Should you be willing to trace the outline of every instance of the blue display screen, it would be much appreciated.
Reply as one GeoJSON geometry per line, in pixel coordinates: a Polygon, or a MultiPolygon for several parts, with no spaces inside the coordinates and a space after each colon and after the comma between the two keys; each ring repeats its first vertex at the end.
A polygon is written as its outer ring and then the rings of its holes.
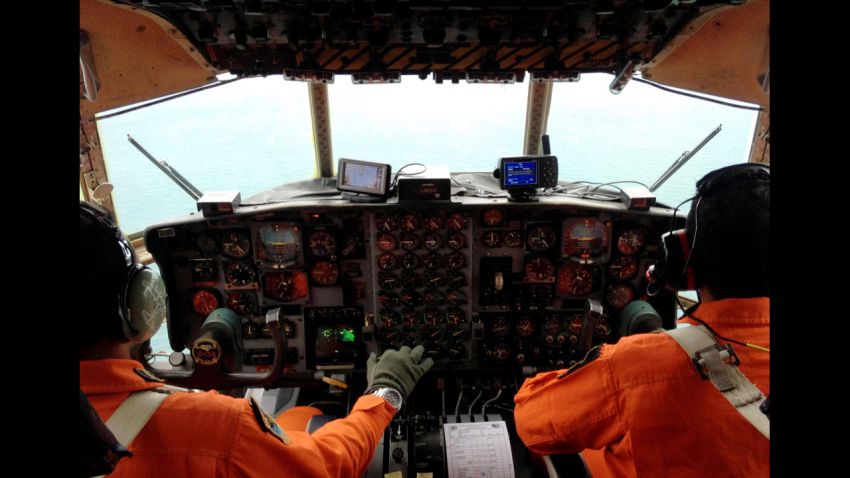
{"type": "Polygon", "coordinates": [[[504,183],[506,187],[519,186],[535,186],[537,183],[537,176],[536,172],[537,166],[537,161],[525,161],[521,162],[504,162],[504,183]]]}

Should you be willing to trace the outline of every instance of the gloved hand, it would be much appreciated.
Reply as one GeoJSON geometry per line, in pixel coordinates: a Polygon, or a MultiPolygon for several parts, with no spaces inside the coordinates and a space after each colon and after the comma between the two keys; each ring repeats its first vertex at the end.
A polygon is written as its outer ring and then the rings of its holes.
{"type": "Polygon", "coordinates": [[[399,391],[406,400],[417,382],[426,371],[430,369],[434,362],[430,357],[418,364],[424,352],[423,345],[418,345],[411,351],[410,347],[404,346],[399,350],[386,350],[379,359],[372,353],[367,361],[367,376],[368,384],[367,389],[377,386],[384,386],[393,388],[399,391]]]}

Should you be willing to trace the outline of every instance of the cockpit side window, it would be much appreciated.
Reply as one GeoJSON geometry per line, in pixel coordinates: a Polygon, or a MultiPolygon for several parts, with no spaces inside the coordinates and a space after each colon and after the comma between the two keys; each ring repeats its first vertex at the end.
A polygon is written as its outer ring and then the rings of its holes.
{"type": "MultiPolygon", "coordinates": [[[[285,82],[278,76],[264,78],[248,78],[98,121],[98,125],[110,181],[115,187],[113,195],[121,228],[129,233],[139,231],[154,223],[196,211],[195,201],[127,141],[128,133],[156,158],[166,162],[203,192],[231,190],[239,190],[243,200],[255,194],[281,184],[314,177],[315,160],[306,83],[285,82]]],[[[109,116],[115,110],[102,113],[109,116]]]]}
{"type": "MultiPolygon", "coordinates": [[[[650,187],[672,163],[686,151],[692,150],[721,123],[721,131],[670,178],[655,191],[658,201],[673,206],[694,195],[694,182],[710,171],[724,166],[747,161],[757,118],[757,111],[741,109],[665,92],[648,85],[633,81],[618,95],[612,95],[607,88],[613,76],[605,74],[586,74],[576,83],[558,83],[554,85],[548,126],[552,151],[559,159],[559,172],[561,181],[590,181],[602,183],[620,181],[639,181],[650,187]]],[[[686,203],[681,209],[686,212],[690,207],[686,203]]]]}

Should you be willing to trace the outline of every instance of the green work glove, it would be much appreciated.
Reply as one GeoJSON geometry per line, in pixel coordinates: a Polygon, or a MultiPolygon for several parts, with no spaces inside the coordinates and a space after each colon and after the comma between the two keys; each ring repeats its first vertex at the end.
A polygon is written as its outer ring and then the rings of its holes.
{"type": "Polygon", "coordinates": [[[399,350],[386,350],[378,359],[373,352],[367,362],[367,372],[368,388],[380,386],[390,387],[399,391],[406,400],[417,382],[425,372],[429,370],[434,363],[432,359],[428,358],[418,364],[424,352],[424,346],[418,345],[412,351],[409,346],[404,346],[399,350]]]}

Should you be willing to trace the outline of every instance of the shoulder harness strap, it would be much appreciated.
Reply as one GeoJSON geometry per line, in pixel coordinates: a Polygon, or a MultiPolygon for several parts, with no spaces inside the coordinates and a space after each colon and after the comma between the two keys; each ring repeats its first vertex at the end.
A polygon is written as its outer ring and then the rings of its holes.
{"type": "Polygon", "coordinates": [[[189,391],[181,388],[165,385],[155,388],[131,393],[105,423],[106,427],[111,431],[119,443],[129,449],[132,442],[167,397],[173,393],[178,392],[189,391]]]}
{"type": "Polygon", "coordinates": [[[743,416],[760,432],[769,440],[770,436],[769,420],[759,409],[765,398],[758,388],[749,381],[738,368],[739,361],[731,346],[723,346],[717,343],[712,336],[704,326],[691,326],[663,331],[673,338],[689,355],[703,379],[708,379],[736,409],[743,416]]]}

